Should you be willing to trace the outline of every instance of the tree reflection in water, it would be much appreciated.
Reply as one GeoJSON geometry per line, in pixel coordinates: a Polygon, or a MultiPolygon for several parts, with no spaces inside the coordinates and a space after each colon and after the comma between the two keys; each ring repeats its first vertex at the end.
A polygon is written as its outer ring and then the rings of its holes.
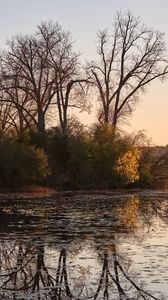
{"type": "Polygon", "coordinates": [[[162,299],[156,297],[155,293],[151,294],[138,280],[135,273],[129,269],[128,258],[122,258],[116,248],[116,245],[121,237],[125,235],[132,238],[134,234],[141,240],[143,234],[139,234],[139,228],[149,228],[153,223],[153,218],[167,222],[168,214],[168,207],[167,196],[163,194],[162,196],[139,197],[135,195],[125,197],[105,195],[101,198],[101,196],[90,197],[82,195],[82,198],[69,199],[61,203],[56,203],[54,199],[49,199],[41,203],[41,199],[36,199],[36,208],[33,199],[18,202],[6,203],[6,211],[4,203],[0,203],[0,215],[1,221],[0,232],[2,236],[0,247],[0,299],[5,300],[41,300],[45,299],[50,300],[64,300],[68,299],[77,300],[85,300],[89,299],[94,300],[106,299],[111,300],[141,300],[162,299]],[[67,255],[72,251],[74,254],[73,243],[77,244],[78,252],[84,240],[88,241],[98,253],[101,263],[96,262],[96,271],[94,267],[91,276],[86,270],[79,277],[77,264],[72,268],[67,260],[67,255]],[[49,262],[46,244],[50,245],[52,250],[57,257],[56,261],[49,262]],[[4,235],[8,234],[9,232],[10,236],[4,239],[4,235]],[[12,236],[17,241],[12,243],[12,236]],[[14,206],[16,210],[12,212],[14,206]],[[35,210],[35,216],[32,215],[35,210]],[[58,252],[56,248],[60,249],[58,252]],[[99,269],[97,273],[97,266],[99,269]]]}
{"type": "Polygon", "coordinates": [[[0,254],[1,262],[0,283],[0,293],[1,299],[15,299],[13,300],[22,299],[36,299],[41,300],[45,299],[52,300],[63,300],[67,299],[84,300],[90,299],[94,300],[98,299],[115,300],[141,300],[139,299],[149,300],[153,299],[158,300],[155,296],[144,290],[142,286],[138,284],[134,277],[134,274],[130,274],[128,270],[117,253],[115,244],[108,250],[104,251],[102,261],[102,271],[100,268],[99,278],[96,279],[97,287],[93,286],[90,288],[85,285],[84,280],[80,279],[80,284],[75,285],[75,280],[78,280],[78,278],[72,280],[69,268],[67,264],[67,252],[65,248],[60,249],[57,265],[46,266],[45,259],[45,249],[44,245],[40,243],[33,246],[29,245],[25,245],[20,241],[13,243],[1,242],[0,254]]]}

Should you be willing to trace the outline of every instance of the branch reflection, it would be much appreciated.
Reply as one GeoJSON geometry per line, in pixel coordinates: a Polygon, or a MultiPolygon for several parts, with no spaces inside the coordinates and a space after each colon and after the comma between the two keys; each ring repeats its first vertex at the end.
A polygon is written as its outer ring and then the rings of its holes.
{"type": "Polygon", "coordinates": [[[62,248],[58,254],[57,263],[50,265],[45,258],[45,248],[43,244],[39,243],[35,245],[28,244],[24,244],[20,241],[16,242],[2,242],[0,246],[0,293],[1,299],[36,299],[41,300],[45,299],[52,300],[63,300],[68,299],[83,300],[88,299],[97,300],[101,299],[108,300],[125,300],[139,299],[149,300],[153,299],[158,300],[159,298],[144,289],[142,284],[139,284],[132,273],[118,254],[116,248],[115,244],[108,250],[101,253],[102,260],[99,272],[94,274],[96,285],[87,285],[84,278],[80,277],[80,283],[76,272],[76,278],[71,277],[71,269],[67,261],[67,252],[65,248],[62,248]]]}

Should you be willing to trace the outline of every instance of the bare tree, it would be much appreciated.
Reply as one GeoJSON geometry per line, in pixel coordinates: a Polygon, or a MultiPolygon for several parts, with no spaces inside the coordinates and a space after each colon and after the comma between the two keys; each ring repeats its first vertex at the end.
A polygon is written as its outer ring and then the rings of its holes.
{"type": "Polygon", "coordinates": [[[47,23],[42,23],[38,26],[35,34],[28,36],[17,36],[8,42],[9,50],[2,60],[3,65],[1,75],[2,79],[1,88],[7,95],[5,99],[1,99],[1,101],[6,101],[13,104],[17,110],[19,119],[28,125],[29,121],[36,127],[39,133],[44,133],[46,120],[46,116],[53,106],[57,106],[58,116],[58,120],[63,133],[67,131],[68,115],[68,107],[84,108],[85,102],[85,85],[87,81],[85,78],[79,78],[80,74],[80,65],[78,61],[79,55],[73,51],[73,42],[70,33],[63,30],[60,24],[47,23]]]}
{"type": "MultiPolygon", "coordinates": [[[[46,43],[43,38],[43,37],[38,30],[35,35],[29,36],[17,36],[12,39],[12,41],[8,42],[9,50],[6,56],[3,60],[3,63],[7,65],[4,68],[6,73],[2,77],[8,79],[8,86],[4,88],[10,97],[10,101],[14,101],[16,105],[16,93],[19,94],[19,101],[16,106],[21,109],[28,114],[33,120],[37,127],[38,133],[44,133],[45,127],[45,117],[48,110],[51,104],[56,91],[54,85],[55,75],[51,67],[48,63],[49,48],[48,50],[49,43],[46,43]],[[26,104],[29,100],[29,107],[32,107],[32,100],[33,102],[33,115],[30,110],[26,110],[25,101],[21,101],[20,93],[26,97],[26,104]],[[34,111],[34,110],[36,110],[36,115],[34,111]],[[37,115],[37,118],[34,116],[37,115]]],[[[56,44],[60,39],[60,28],[56,24],[54,34],[56,44]]],[[[48,33],[48,39],[53,39],[52,35],[48,33]]],[[[48,26],[49,32],[53,29],[48,26]]]]}
{"type": "MultiPolygon", "coordinates": [[[[28,93],[17,87],[22,84],[20,82],[19,84],[17,77],[13,78],[7,77],[3,75],[3,80],[2,78],[1,83],[0,100],[1,108],[6,108],[2,110],[5,113],[4,118],[6,114],[6,117],[3,121],[3,127],[6,128],[6,131],[10,131],[15,132],[18,134],[22,134],[27,130],[32,131],[34,127],[35,129],[37,126],[37,111],[33,100],[28,93]]],[[[24,80],[24,85],[26,88],[26,83],[24,80]]]]}
{"type": "Polygon", "coordinates": [[[16,112],[17,111],[13,110],[12,103],[2,102],[0,102],[0,136],[1,136],[10,132],[13,128],[15,126],[16,112]]]}
{"type": "Polygon", "coordinates": [[[55,77],[54,82],[56,93],[56,102],[58,114],[58,117],[61,129],[64,134],[66,133],[68,124],[68,112],[69,108],[75,108],[84,109],[86,106],[86,100],[85,96],[87,88],[85,89],[88,79],[81,75],[80,72],[79,54],[74,51],[73,46],[73,42],[70,33],[62,30],[60,30],[60,40],[56,44],[54,32],[55,28],[52,24],[49,28],[47,23],[42,23],[38,28],[39,31],[43,38],[49,50],[48,61],[49,66],[52,68],[55,77]],[[49,39],[49,37],[52,33],[52,38],[49,39]],[[48,30],[52,28],[52,30],[48,30]]]}
{"type": "Polygon", "coordinates": [[[92,61],[89,65],[89,70],[91,74],[98,91],[99,98],[101,105],[101,112],[98,119],[102,122],[111,123],[115,129],[120,116],[127,115],[131,113],[141,93],[144,92],[151,82],[158,78],[163,80],[168,72],[168,64],[165,57],[166,51],[165,43],[163,38],[163,34],[147,27],[141,24],[139,18],[135,18],[129,11],[127,14],[122,14],[118,12],[116,16],[112,35],[108,34],[107,30],[101,31],[98,34],[98,54],[100,59],[98,62],[92,61]]]}

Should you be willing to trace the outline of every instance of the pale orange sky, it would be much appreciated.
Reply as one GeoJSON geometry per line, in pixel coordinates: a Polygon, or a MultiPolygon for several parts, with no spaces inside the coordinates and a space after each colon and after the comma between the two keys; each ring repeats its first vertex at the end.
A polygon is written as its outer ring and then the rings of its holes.
{"type": "Polygon", "coordinates": [[[130,120],[130,125],[129,131],[133,129],[138,130],[145,129],[147,136],[152,138],[154,144],[167,145],[168,143],[168,82],[161,84],[160,82],[156,81],[148,88],[148,92],[146,94],[141,96],[141,100],[138,105],[130,120]]]}
{"type": "MultiPolygon", "coordinates": [[[[140,95],[140,101],[136,104],[134,113],[125,121],[129,124],[120,125],[124,131],[133,132],[144,130],[144,131],[148,138],[151,138],[152,143],[155,145],[168,145],[168,80],[163,83],[159,81],[154,81],[148,88],[145,94],[140,95]]],[[[78,115],[80,119],[81,117],[81,121],[87,125],[93,123],[94,120],[96,120],[95,115],[95,111],[91,114],[83,113],[78,115]]]]}

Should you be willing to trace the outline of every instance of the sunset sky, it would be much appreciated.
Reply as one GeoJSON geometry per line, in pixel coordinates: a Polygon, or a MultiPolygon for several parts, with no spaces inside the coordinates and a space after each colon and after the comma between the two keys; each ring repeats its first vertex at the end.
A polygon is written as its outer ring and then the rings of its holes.
{"type": "MultiPolygon", "coordinates": [[[[0,9],[1,13],[0,22],[0,48],[2,49],[5,45],[6,40],[13,35],[21,33],[32,33],[36,25],[42,21],[49,20],[57,21],[62,25],[64,29],[70,31],[76,43],[76,49],[80,51],[83,59],[91,59],[95,58],[96,52],[96,34],[99,29],[112,28],[113,16],[117,10],[127,11],[128,10],[132,11],[135,16],[139,16],[142,22],[146,25],[165,33],[165,39],[168,45],[168,2],[165,0],[143,0],[139,1],[135,0],[51,0],[0,0],[0,9]]],[[[127,126],[127,130],[131,131],[144,129],[149,137],[151,137],[154,143],[162,145],[168,144],[168,81],[162,84],[156,81],[150,86],[146,94],[141,96],[141,100],[132,116],[129,120],[129,126],[127,126]]],[[[91,122],[93,116],[88,117],[85,113],[85,122],[91,122]]]]}

